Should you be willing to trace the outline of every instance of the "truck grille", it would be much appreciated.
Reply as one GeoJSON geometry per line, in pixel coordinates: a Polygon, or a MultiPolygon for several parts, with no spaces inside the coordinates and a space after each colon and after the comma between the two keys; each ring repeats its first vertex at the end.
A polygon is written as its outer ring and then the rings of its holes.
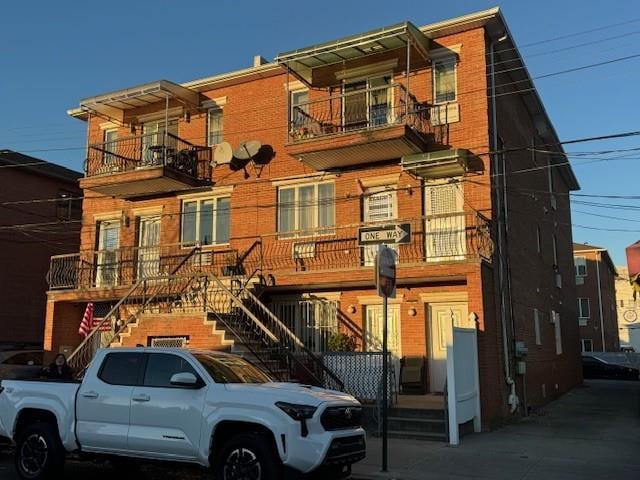
{"type": "Polygon", "coordinates": [[[352,436],[333,439],[323,463],[325,465],[349,465],[365,458],[366,454],[366,445],[364,435],[359,435],[355,436],[352,436]]]}
{"type": "Polygon", "coordinates": [[[325,430],[331,431],[356,428],[361,426],[362,412],[362,407],[328,407],[323,413],[321,417],[321,422],[325,430]]]}

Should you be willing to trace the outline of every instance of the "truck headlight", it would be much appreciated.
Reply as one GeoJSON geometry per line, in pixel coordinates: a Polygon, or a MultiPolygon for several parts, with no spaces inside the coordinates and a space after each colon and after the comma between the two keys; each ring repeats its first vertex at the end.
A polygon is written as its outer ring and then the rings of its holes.
{"type": "Polygon", "coordinates": [[[312,418],[317,408],[313,406],[307,405],[293,404],[285,402],[276,402],[275,405],[290,416],[293,419],[299,421],[312,418]]]}

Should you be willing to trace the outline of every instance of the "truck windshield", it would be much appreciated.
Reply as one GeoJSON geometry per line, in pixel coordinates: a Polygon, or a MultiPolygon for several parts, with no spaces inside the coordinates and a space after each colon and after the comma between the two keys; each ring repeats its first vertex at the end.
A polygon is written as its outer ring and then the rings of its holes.
{"type": "Polygon", "coordinates": [[[194,354],[196,358],[208,372],[216,383],[268,383],[273,380],[267,375],[242,358],[216,355],[198,354],[194,354]]]}

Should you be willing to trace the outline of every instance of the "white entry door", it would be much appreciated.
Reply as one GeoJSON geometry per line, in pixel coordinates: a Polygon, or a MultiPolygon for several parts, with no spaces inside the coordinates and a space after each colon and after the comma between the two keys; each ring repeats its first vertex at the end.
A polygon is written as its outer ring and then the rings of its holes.
{"type": "Polygon", "coordinates": [[[451,329],[451,318],[453,317],[456,325],[462,325],[467,316],[467,303],[450,303],[444,304],[434,303],[429,305],[429,312],[428,316],[429,322],[429,372],[430,390],[432,393],[444,391],[446,377],[447,339],[451,329]]]}
{"type": "MultiPolygon", "coordinates": [[[[365,344],[365,351],[372,352],[382,351],[384,318],[383,305],[366,305],[366,319],[364,336],[365,344]]],[[[388,337],[388,349],[396,359],[401,358],[401,342],[400,319],[400,305],[388,305],[387,329],[388,337]]]]}
{"type": "Polygon", "coordinates": [[[137,279],[142,278],[151,277],[159,275],[160,269],[160,252],[159,248],[160,240],[160,224],[161,222],[159,214],[152,216],[139,217],[139,235],[138,246],[139,244],[137,263],[137,279]]]}

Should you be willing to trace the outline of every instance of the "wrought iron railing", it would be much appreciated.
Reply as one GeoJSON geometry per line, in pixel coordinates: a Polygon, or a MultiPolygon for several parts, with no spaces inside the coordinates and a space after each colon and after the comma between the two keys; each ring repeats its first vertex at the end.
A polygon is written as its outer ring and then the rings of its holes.
{"type": "Polygon", "coordinates": [[[85,172],[86,177],[130,171],[147,167],[164,166],[202,181],[211,181],[211,151],[209,147],[195,145],[170,133],[153,133],[151,134],[135,135],[107,142],[89,145],[87,155],[85,172]]]}
{"type": "MultiPolygon", "coordinates": [[[[418,218],[393,221],[388,224],[410,223],[411,227],[411,235],[408,243],[396,245],[397,265],[442,263],[480,259],[490,260],[493,253],[493,244],[490,227],[490,220],[477,211],[464,211],[458,213],[439,215],[432,215],[418,218]]],[[[361,246],[357,235],[359,227],[382,226],[386,224],[362,224],[334,227],[331,234],[325,234],[326,228],[319,233],[312,231],[288,232],[288,236],[297,238],[278,239],[275,235],[262,237],[264,259],[263,264],[264,271],[303,271],[354,268],[373,265],[377,245],[361,246]]]]}
{"type": "Polygon", "coordinates": [[[423,133],[431,133],[430,105],[425,102],[419,102],[414,95],[408,92],[403,84],[394,84],[374,87],[303,102],[292,106],[289,128],[289,142],[295,142],[315,137],[402,124],[408,125],[423,133]]]}
{"type": "Polygon", "coordinates": [[[189,255],[191,260],[181,268],[181,273],[198,272],[214,272],[225,277],[238,273],[238,254],[236,250],[227,248],[221,249],[199,249],[195,254],[191,254],[191,247],[187,248],[182,243],[149,247],[123,247],[111,250],[83,251],[79,253],[53,256],[50,260],[50,267],[47,278],[50,290],[63,289],[107,288],[132,285],[141,279],[165,275],[169,273],[189,255]]]}
{"type": "Polygon", "coordinates": [[[192,281],[189,276],[180,276],[176,275],[200,249],[195,246],[171,271],[169,276],[140,278],[97,324],[74,351],[68,356],[68,362],[77,375],[82,375],[95,355],[97,349],[103,347],[109,347],[130,324],[136,321],[143,312],[158,311],[164,298],[176,298],[176,294],[183,295],[192,281]]]}

